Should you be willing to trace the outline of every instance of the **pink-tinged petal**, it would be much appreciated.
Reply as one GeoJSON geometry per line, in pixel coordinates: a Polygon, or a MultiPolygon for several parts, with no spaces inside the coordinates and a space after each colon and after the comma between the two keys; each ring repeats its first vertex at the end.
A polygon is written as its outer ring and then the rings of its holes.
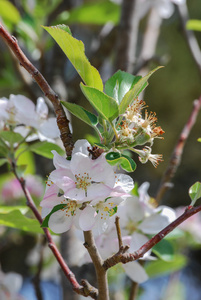
{"type": "Polygon", "coordinates": [[[73,221],[73,217],[72,215],[68,216],[66,216],[66,212],[62,210],[59,210],[57,211],[51,215],[49,220],[48,225],[51,230],[56,233],[62,233],[67,231],[71,228],[73,221]]]}
{"type": "Polygon", "coordinates": [[[70,161],[68,161],[63,157],[58,154],[55,150],[50,151],[52,152],[54,156],[53,159],[53,163],[56,169],[66,169],[64,168],[69,169],[70,167],[70,161]]]}
{"type": "Polygon", "coordinates": [[[63,184],[65,187],[65,183],[68,187],[68,185],[74,183],[74,187],[75,185],[74,180],[74,176],[70,170],[66,169],[57,169],[53,171],[52,171],[49,177],[49,180],[53,182],[60,188],[62,188],[63,184]]]}
{"type": "Polygon", "coordinates": [[[145,233],[148,234],[155,234],[157,233],[169,224],[167,217],[162,216],[158,214],[153,214],[143,220],[141,224],[137,227],[145,233]]]}
{"type": "Polygon", "coordinates": [[[73,200],[82,201],[86,201],[85,192],[83,189],[77,189],[75,186],[74,181],[73,184],[70,185],[70,183],[67,187],[67,185],[63,186],[64,194],[65,197],[70,199],[73,200]]]}
{"type": "Polygon", "coordinates": [[[112,190],[111,189],[111,188],[105,185],[100,183],[101,184],[99,184],[94,183],[90,185],[87,190],[87,195],[86,200],[89,201],[97,198],[98,196],[98,199],[107,198],[110,194],[112,190]]]}
{"type": "Polygon", "coordinates": [[[79,224],[80,228],[84,231],[88,231],[92,229],[94,227],[96,219],[95,216],[96,216],[96,212],[94,208],[92,206],[88,205],[81,213],[79,219],[79,224]]]}
{"type": "Polygon", "coordinates": [[[80,152],[86,155],[87,156],[89,156],[89,151],[87,150],[88,146],[90,149],[91,147],[90,143],[86,140],[84,139],[80,139],[82,140],[77,140],[75,144],[74,143],[74,147],[72,153],[72,157],[75,153],[80,152]]]}
{"type": "Polygon", "coordinates": [[[123,191],[127,193],[128,193],[134,188],[134,184],[133,180],[129,175],[123,174],[116,174],[116,180],[115,187],[121,188],[119,189],[123,191]]]}
{"type": "Polygon", "coordinates": [[[40,123],[39,130],[42,134],[43,135],[48,138],[53,139],[58,138],[60,136],[60,132],[57,125],[56,118],[50,118],[46,120],[44,120],[41,124],[40,123]]]}
{"type": "Polygon", "coordinates": [[[52,208],[44,207],[42,207],[41,212],[41,217],[44,219],[52,210],[52,208]]]}
{"type": "Polygon", "coordinates": [[[90,176],[91,176],[93,181],[99,182],[103,182],[104,183],[108,186],[112,188],[114,187],[115,183],[115,174],[112,167],[108,164],[103,154],[100,157],[95,160],[93,160],[93,165],[91,170],[90,171],[90,176]]]}
{"type": "Polygon", "coordinates": [[[132,281],[139,283],[146,282],[144,281],[148,280],[148,276],[144,269],[138,262],[134,261],[126,264],[123,264],[122,266],[124,269],[128,277],[131,278],[132,281]]]}
{"type": "Polygon", "coordinates": [[[40,96],[37,100],[36,108],[36,112],[40,117],[44,119],[47,118],[48,114],[48,107],[45,102],[45,100],[41,97],[40,96]]]}

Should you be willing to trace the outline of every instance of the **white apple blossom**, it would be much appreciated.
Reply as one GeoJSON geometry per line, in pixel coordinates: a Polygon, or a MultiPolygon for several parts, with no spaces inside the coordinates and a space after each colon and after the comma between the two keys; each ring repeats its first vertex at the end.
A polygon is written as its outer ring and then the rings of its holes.
{"type": "MultiPolygon", "coordinates": [[[[56,118],[48,118],[48,108],[43,98],[41,97],[37,99],[37,104],[35,105],[31,100],[26,97],[22,95],[10,95],[9,99],[5,98],[0,98],[0,121],[4,123],[4,126],[9,125],[15,126],[14,131],[21,134],[23,137],[27,137],[26,140],[31,141],[36,139],[53,141],[52,140],[59,137],[59,130],[56,123],[56,118]]],[[[0,126],[3,128],[3,125],[0,126]]]]}
{"type": "Polygon", "coordinates": [[[51,214],[48,224],[53,231],[59,233],[69,230],[73,223],[76,227],[86,231],[96,227],[99,232],[103,232],[108,226],[109,217],[116,212],[116,207],[129,196],[129,192],[134,188],[132,177],[124,174],[116,174],[111,166],[107,162],[103,153],[96,159],[90,158],[88,149],[91,145],[85,140],[78,140],[75,144],[72,154],[72,159],[69,161],[59,155],[56,151],[52,151],[54,155],[53,162],[56,169],[50,173],[44,198],[41,203],[43,217],[50,213],[55,206],[61,204],[65,204],[65,206],[51,214]]]}

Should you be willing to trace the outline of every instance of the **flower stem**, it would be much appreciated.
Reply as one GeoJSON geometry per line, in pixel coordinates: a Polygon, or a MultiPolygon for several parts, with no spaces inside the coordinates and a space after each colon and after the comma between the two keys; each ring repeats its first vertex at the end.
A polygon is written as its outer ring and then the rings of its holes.
{"type": "Polygon", "coordinates": [[[91,258],[93,262],[95,269],[97,278],[98,286],[98,296],[97,300],[109,300],[109,293],[107,276],[107,272],[103,266],[103,261],[95,244],[94,238],[92,232],[93,231],[84,231],[84,235],[85,241],[84,245],[88,251],[91,258]]]}

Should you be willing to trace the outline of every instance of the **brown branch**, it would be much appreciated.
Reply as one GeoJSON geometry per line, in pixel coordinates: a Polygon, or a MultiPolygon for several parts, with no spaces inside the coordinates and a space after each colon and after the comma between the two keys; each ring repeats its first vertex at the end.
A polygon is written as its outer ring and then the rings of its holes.
{"type": "Polygon", "coordinates": [[[153,237],[143,245],[137,251],[133,253],[129,253],[119,254],[119,252],[118,252],[109,258],[105,260],[104,264],[103,265],[105,269],[106,270],[107,270],[115,265],[119,263],[123,263],[123,264],[137,260],[143,257],[145,253],[151,249],[155,245],[160,242],[163,238],[191,216],[201,211],[201,205],[200,205],[196,207],[188,206],[185,210],[183,214],[153,237]]]}
{"type": "Polygon", "coordinates": [[[157,192],[156,199],[157,203],[159,203],[162,198],[167,190],[169,189],[171,185],[170,183],[175,174],[180,163],[186,141],[189,135],[194,124],[195,124],[198,113],[201,107],[201,95],[199,99],[200,100],[195,100],[193,103],[193,109],[190,116],[181,133],[178,141],[174,149],[167,168],[163,176],[161,183],[157,192]]]}
{"type": "Polygon", "coordinates": [[[122,238],[120,225],[119,221],[120,217],[118,216],[116,216],[115,221],[115,223],[117,234],[119,245],[119,250],[123,245],[122,238]]]}
{"type": "Polygon", "coordinates": [[[8,46],[13,52],[17,58],[21,66],[23,66],[37,83],[43,92],[46,97],[50,100],[53,105],[57,120],[57,124],[61,134],[60,136],[66,151],[67,156],[71,156],[73,146],[72,137],[69,127],[69,121],[66,117],[64,110],[61,104],[57,94],[54,92],[40,72],[33,65],[28,59],[23,52],[19,46],[17,40],[14,36],[11,36],[9,32],[5,29],[0,22],[0,35],[8,46]]]}
{"type": "Polygon", "coordinates": [[[131,289],[129,297],[129,300],[135,300],[137,296],[139,287],[139,284],[136,282],[132,282],[131,289]]]}
{"type": "MultiPolygon", "coordinates": [[[[71,284],[74,291],[78,294],[85,296],[90,296],[94,299],[97,299],[94,297],[95,293],[91,286],[89,291],[88,289],[87,291],[87,286],[81,286],[77,281],[75,277],[75,276],[66,263],[61,255],[61,254],[53,240],[51,235],[48,229],[46,228],[42,228],[43,230],[48,243],[48,245],[58,262],[67,279],[68,279],[71,284]]],[[[14,163],[12,163],[12,170],[15,176],[20,184],[26,198],[27,204],[27,205],[32,211],[39,223],[42,224],[43,220],[35,205],[35,204],[29,192],[26,187],[25,181],[22,177],[20,178],[16,172],[16,168],[14,163]]]]}
{"type": "Polygon", "coordinates": [[[137,0],[123,0],[122,7],[121,16],[118,35],[117,43],[116,64],[116,69],[120,69],[131,73],[133,72],[133,67],[135,62],[136,50],[137,41],[138,35],[139,17],[137,11],[137,5],[139,1],[137,0]]]}
{"type": "Polygon", "coordinates": [[[101,257],[95,244],[94,238],[92,232],[93,231],[84,231],[84,235],[85,241],[84,245],[85,247],[88,251],[94,265],[96,273],[98,285],[98,296],[97,300],[109,300],[109,292],[107,278],[107,271],[103,266],[103,261],[101,257]]]}

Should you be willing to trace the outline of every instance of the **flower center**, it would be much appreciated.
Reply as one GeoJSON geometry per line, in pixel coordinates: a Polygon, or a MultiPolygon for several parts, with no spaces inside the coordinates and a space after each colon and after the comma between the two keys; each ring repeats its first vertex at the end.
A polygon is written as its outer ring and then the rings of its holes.
{"type": "Polygon", "coordinates": [[[75,175],[76,181],[75,180],[76,188],[85,190],[85,192],[87,191],[87,187],[91,185],[92,181],[91,182],[91,177],[89,177],[89,174],[85,172],[83,176],[79,175],[81,174],[75,175]]]}

